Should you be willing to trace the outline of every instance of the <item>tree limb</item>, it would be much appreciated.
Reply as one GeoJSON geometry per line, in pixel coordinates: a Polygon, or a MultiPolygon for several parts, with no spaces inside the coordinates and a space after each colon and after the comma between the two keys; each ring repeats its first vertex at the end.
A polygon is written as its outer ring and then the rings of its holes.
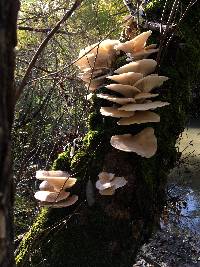
{"type": "Polygon", "coordinates": [[[79,7],[84,0],[76,0],[70,10],[68,10],[66,14],[63,17],[51,31],[43,41],[40,45],[33,57],[30,63],[22,80],[20,85],[19,86],[16,91],[16,101],[18,100],[23,90],[26,85],[28,79],[32,69],[34,66],[39,56],[44,49],[47,45],[49,41],[59,29],[61,25],[62,24],[70,17],[77,8],[79,8],[79,7]]]}
{"type": "MultiPolygon", "coordinates": [[[[30,31],[37,32],[48,33],[52,31],[52,29],[50,28],[37,28],[26,26],[18,26],[17,30],[18,29],[19,30],[30,31]]],[[[57,32],[57,34],[61,33],[59,34],[73,35],[77,33],[75,32],[70,32],[62,30],[57,30],[56,34],[57,32]]]]}

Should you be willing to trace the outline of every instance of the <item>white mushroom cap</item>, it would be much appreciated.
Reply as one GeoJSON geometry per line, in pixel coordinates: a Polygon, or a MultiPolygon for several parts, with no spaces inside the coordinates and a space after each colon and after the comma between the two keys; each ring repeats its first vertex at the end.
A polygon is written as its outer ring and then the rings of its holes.
{"type": "Polygon", "coordinates": [[[155,75],[149,75],[137,81],[134,85],[136,87],[142,91],[143,92],[149,92],[153,89],[157,87],[160,87],[163,83],[169,79],[168,77],[155,75]]]}
{"type": "Polygon", "coordinates": [[[78,196],[77,195],[73,195],[69,197],[65,200],[58,202],[48,203],[50,202],[41,202],[40,205],[41,206],[53,208],[62,208],[67,207],[72,205],[78,200],[78,196]]]}
{"type": "Polygon", "coordinates": [[[129,85],[133,85],[134,84],[139,80],[143,78],[143,75],[140,73],[131,72],[130,70],[130,72],[126,71],[128,72],[117,75],[108,76],[107,78],[112,80],[121,84],[129,85]]]}
{"type": "Polygon", "coordinates": [[[122,135],[118,135],[112,136],[110,142],[113,147],[120,150],[127,152],[134,152],[143,157],[149,158],[153,156],[156,153],[157,149],[157,140],[154,134],[154,129],[152,128],[146,128],[136,135],[126,134],[122,135]]]}
{"type": "Polygon", "coordinates": [[[155,70],[157,63],[155,60],[151,59],[143,59],[135,62],[131,62],[121,67],[116,70],[115,69],[115,73],[121,74],[131,72],[142,73],[145,77],[148,74],[152,73],[155,70]]]}
{"type": "Polygon", "coordinates": [[[149,111],[136,111],[134,116],[132,116],[128,118],[122,118],[116,123],[119,125],[125,125],[138,124],[150,122],[160,122],[160,116],[157,114],[153,112],[149,111]]]}
{"type": "Polygon", "coordinates": [[[76,178],[62,177],[52,177],[44,179],[46,180],[54,187],[55,191],[60,191],[62,189],[70,188],[75,184],[77,180],[76,178]]]}
{"type": "Polygon", "coordinates": [[[116,50],[121,50],[127,53],[137,52],[138,51],[142,50],[145,46],[147,40],[151,34],[152,32],[150,31],[146,31],[148,32],[144,32],[137,36],[133,39],[124,43],[117,45],[115,47],[116,50]]]}
{"type": "Polygon", "coordinates": [[[99,172],[98,178],[99,176],[99,180],[103,183],[104,182],[108,182],[113,180],[115,176],[115,174],[106,172],[105,171],[100,173],[99,172]]]}
{"type": "Polygon", "coordinates": [[[170,104],[167,102],[158,101],[154,101],[154,102],[143,103],[139,104],[131,104],[123,105],[122,107],[118,108],[119,110],[132,111],[138,111],[151,110],[155,109],[159,107],[162,107],[170,104]]]}
{"type": "Polygon", "coordinates": [[[39,186],[39,189],[43,191],[55,191],[53,186],[47,181],[43,181],[39,186]]]}
{"type": "Polygon", "coordinates": [[[134,99],[137,101],[138,100],[144,99],[157,97],[159,94],[144,93],[140,93],[136,95],[135,95],[134,99]]]}
{"type": "Polygon", "coordinates": [[[98,180],[96,183],[96,188],[100,190],[109,189],[107,188],[114,187],[114,189],[116,189],[122,187],[127,184],[127,182],[125,178],[123,177],[116,177],[112,180],[107,182],[105,182],[98,180]]]}
{"type": "Polygon", "coordinates": [[[95,65],[95,68],[103,67],[108,68],[112,65],[112,61],[116,53],[114,46],[120,42],[117,40],[112,40],[108,39],[98,43],[96,43],[85,48],[80,51],[78,61],[74,64],[76,65],[81,69],[89,68],[93,68],[95,65]]]}
{"type": "Polygon", "coordinates": [[[60,201],[69,197],[70,193],[70,192],[61,191],[59,192],[42,191],[41,191],[37,191],[34,196],[37,200],[41,201],[50,202],[56,202],[60,201]]]}
{"type": "Polygon", "coordinates": [[[123,104],[131,103],[135,102],[134,98],[129,98],[117,97],[106,94],[97,94],[96,96],[103,99],[113,102],[120,104],[124,105],[123,104]]]}
{"type": "Polygon", "coordinates": [[[154,53],[156,53],[160,50],[158,48],[156,49],[146,49],[146,48],[142,50],[134,53],[132,54],[131,54],[134,59],[135,60],[139,60],[144,59],[150,55],[154,53]]]}
{"type": "Polygon", "coordinates": [[[129,111],[121,111],[113,107],[101,107],[100,112],[102,115],[107,116],[118,118],[122,117],[122,118],[126,117],[130,117],[134,115],[135,112],[129,111]]]}
{"type": "Polygon", "coordinates": [[[139,89],[133,86],[120,84],[112,84],[104,86],[110,90],[120,93],[126,97],[132,97],[138,93],[141,92],[139,89]]]}
{"type": "Polygon", "coordinates": [[[36,171],[36,178],[41,180],[45,180],[45,178],[54,177],[69,177],[69,174],[67,172],[58,170],[57,171],[51,170],[53,171],[38,170],[40,171],[36,171]]]}

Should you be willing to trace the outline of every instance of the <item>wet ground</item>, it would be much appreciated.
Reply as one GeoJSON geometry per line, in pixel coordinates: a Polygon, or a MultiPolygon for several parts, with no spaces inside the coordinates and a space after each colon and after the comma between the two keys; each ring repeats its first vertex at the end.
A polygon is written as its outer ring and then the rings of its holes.
{"type": "Polygon", "coordinates": [[[142,248],[137,263],[132,266],[165,267],[200,267],[200,121],[191,121],[188,127],[181,136],[180,140],[177,144],[178,148],[182,152],[182,156],[176,168],[172,170],[169,176],[169,185],[168,192],[170,200],[160,224],[161,229],[153,237],[148,244],[145,244],[142,248]]]}

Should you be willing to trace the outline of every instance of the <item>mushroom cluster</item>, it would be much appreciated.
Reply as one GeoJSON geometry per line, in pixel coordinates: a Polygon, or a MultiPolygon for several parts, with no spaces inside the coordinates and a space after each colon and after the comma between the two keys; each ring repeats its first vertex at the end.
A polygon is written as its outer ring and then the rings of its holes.
{"type": "Polygon", "coordinates": [[[86,87],[91,91],[93,91],[104,84],[113,62],[116,57],[117,51],[114,47],[120,43],[118,40],[113,40],[107,39],[99,43],[96,43],[81,50],[79,54],[79,56],[75,64],[78,66],[81,72],[78,77],[83,80],[86,84],[86,87]]]}
{"type": "Polygon", "coordinates": [[[116,177],[115,174],[106,172],[102,172],[98,174],[99,179],[96,183],[96,188],[99,189],[99,193],[102,195],[113,195],[115,192],[115,190],[121,187],[122,187],[128,183],[124,177],[116,177]]]}
{"type": "MultiPolygon", "coordinates": [[[[85,82],[90,91],[94,91],[99,87],[105,86],[113,94],[98,93],[97,97],[113,102],[113,106],[105,107],[101,107],[100,112],[103,116],[109,116],[119,118],[118,125],[126,125],[139,124],[151,122],[160,122],[160,116],[151,110],[169,105],[168,102],[157,101],[152,100],[160,94],[152,93],[153,89],[161,86],[168,78],[157,74],[153,74],[156,68],[157,64],[155,60],[147,58],[150,54],[158,52],[156,44],[146,45],[147,40],[152,32],[147,31],[140,34],[131,40],[123,43],[117,40],[105,40],[87,47],[81,50],[76,64],[81,71],[80,78],[85,82]],[[116,57],[122,50],[132,61],[114,71],[114,75],[109,75],[110,70],[116,57]],[[105,85],[107,79],[111,80],[112,84],[105,85]],[[122,96],[121,97],[113,95],[114,91],[122,96]]],[[[129,134],[112,136],[111,141],[111,145],[117,149],[129,152],[134,152],[143,157],[150,158],[157,152],[157,140],[154,134],[153,128],[148,127],[136,135],[129,134]]],[[[90,99],[91,95],[89,95],[88,100],[90,99]]]]}
{"type": "Polygon", "coordinates": [[[43,181],[40,185],[39,187],[40,191],[37,191],[34,196],[36,199],[40,201],[40,205],[42,206],[56,208],[61,208],[66,207],[72,205],[78,200],[78,196],[74,195],[70,196],[70,192],[66,192],[65,189],[69,189],[70,188],[75,184],[77,180],[76,178],[72,178],[69,174],[63,171],[47,171],[41,170],[36,172],[36,178],[43,181]]]}
{"type": "MultiPolygon", "coordinates": [[[[163,107],[170,104],[168,102],[156,101],[151,100],[159,95],[151,92],[153,89],[161,86],[164,82],[168,80],[168,77],[160,76],[157,74],[152,74],[155,70],[157,64],[156,60],[144,58],[147,56],[158,51],[155,47],[155,45],[145,47],[147,40],[151,33],[151,31],[147,31],[137,36],[137,37],[130,41],[116,45],[114,49],[124,51],[138,61],[131,62],[115,70],[116,75],[108,76],[107,78],[115,82],[105,86],[109,90],[122,94],[122,97],[118,97],[108,94],[97,94],[97,97],[110,101],[115,104],[111,107],[101,107],[100,112],[103,116],[109,116],[121,119],[116,123],[119,125],[126,125],[139,124],[151,122],[160,122],[160,116],[149,110],[153,110],[159,107],[163,107]],[[116,106],[116,103],[121,105],[120,107],[116,106]]],[[[120,150],[128,152],[134,152],[143,157],[150,158],[157,152],[157,140],[154,133],[154,128],[149,127],[134,135],[128,134],[112,136],[110,142],[113,147],[120,150]]]]}

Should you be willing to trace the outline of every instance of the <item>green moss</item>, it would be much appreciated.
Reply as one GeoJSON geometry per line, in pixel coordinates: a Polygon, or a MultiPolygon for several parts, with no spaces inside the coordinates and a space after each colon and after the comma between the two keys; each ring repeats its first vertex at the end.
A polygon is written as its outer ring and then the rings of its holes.
{"type": "Polygon", "coordinates": [[[33,224],[31,228],[25,236],[20,244],[19,248],[18,249],[19,252],[16,257],[16,264],[21,267],[23,266],[27,267],[27,263],[26,262],[29,255],[29,253],[36,244],[37,246],[39,241],[40,236],[43,232],[45,223],[47,222],[48,218],[47,213],[48,215],[48,209],[44,208],[43,208],[37,217],[36,221],[33,224]]]}
{"type": "Polygon", "coordinates": [[[57,159],[53,162],[52,169],[53,170],[58,170],[69,171],[70,169],[71,160],[70,155],[70,148],[65,152],[63,152],[59,154],[57,159]]]}

